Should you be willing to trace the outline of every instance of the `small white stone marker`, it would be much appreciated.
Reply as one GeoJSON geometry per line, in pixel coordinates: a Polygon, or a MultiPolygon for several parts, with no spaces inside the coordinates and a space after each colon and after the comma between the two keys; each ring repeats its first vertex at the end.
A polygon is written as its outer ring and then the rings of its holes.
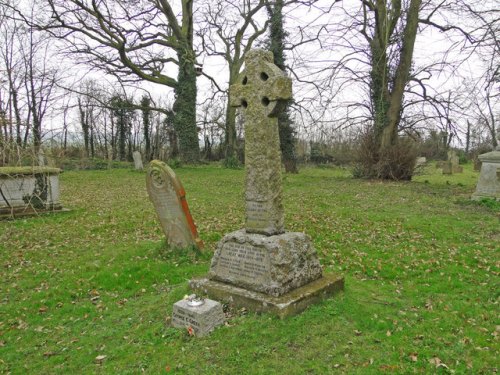
{"type": "Polygon", "coordinates": [[[144,169],[142,159],[141,153],[138,151],[134,151],[133,154],[134,165],[136,170],[142,170],[144,169]]]}
{"type": "Polygon", "coordinates": [[[197,298],[196,295],[192,295],[185,299],[181,300],[175,303],[173,307],[172,320],[172,326],[178,328],[191,328],[195,336],[204,336],[211,332],[216,327],[224,323],[224,315],[222,305],[218,302],[213,300],[197,298]]]}

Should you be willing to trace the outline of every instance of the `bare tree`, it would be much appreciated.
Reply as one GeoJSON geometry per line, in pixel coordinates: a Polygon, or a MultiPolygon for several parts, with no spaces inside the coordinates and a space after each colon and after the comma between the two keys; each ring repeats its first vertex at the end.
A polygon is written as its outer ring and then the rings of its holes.
{"type": "MultiPolygon", "coordinates": [[[[179,0],[179,7],[174,8],[171,2],[164,0],[138,0],[133,2],[125,0],[106,1],[54,0],[43,0],[39,13],[45,15],[45,21],[36,21],[37,27],[66,42],[71,54],[78,55],[82,63],[116,76],[122,81],[133,81],[144,80],[175,89],[176,98],[173,106],[174,114],[174,127],[179,136],[180,149],[182,158],[189,162],[197,161],[199,157],[198,137],[195,118],[196,110],[196,57],[193,47],[193,0],[179,0]]],[[[29,24],[34,24],[22,12],[18,10],[19,15],[29,24]]]]}
{"type": "MultiPolygon", "coordinates": [[[[257,16],[265,5],[265,0],[252,1],[248,0],[240,1],[224,0],[219,2],[205,1],[205,23],[207,27],[199,32],[203,48],[209,56],[221,56],[228,65],[228,83],[227,96],[230,96],[229,87],[236,82],[243,63],[245,55],[254,45],[258,38],[264,34],[268,23],[264,17],[264,22],[259,22],[257,16]]],[[[226,100],[225,131],[225,158],[229,161],[234,160],[237,147],[236,128],[236,108],[229,106],[229,100],[226,100]]]]}

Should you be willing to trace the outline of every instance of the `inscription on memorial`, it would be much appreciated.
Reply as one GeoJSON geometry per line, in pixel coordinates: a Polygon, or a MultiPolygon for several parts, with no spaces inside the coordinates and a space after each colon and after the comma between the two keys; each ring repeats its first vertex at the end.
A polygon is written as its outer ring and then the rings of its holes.
{"type": "Polygon", "coordinates": [[[269,264],[269,257],[265,249],[253,246],[250,244],[243,244],[232,242],[226,242],[223,247],[218,261],[216,273],[221,277],[227,277],[239,281],[252,283],[259,279],[263,281],[268,278],[270,265],[269,264]]]}
{"type": "Polygon", "coordinates": [[[268,222],[269,218],[269,214],[266,202],[247,201],[246,204],[247,222],[260,227],[264,227],[268,222]]]}
{"type": "Polygon", "coordinates": [[[183,213],[180,207],[180,203],[175,191],[170,183],[166,182],[166,190],[158,190],[157,195],[158,199],[157,204],[163,217],[167,219],[171,219],[173,220],[177,219],[182,218],[183,213]]]}
{"type": "Polygon", "coordinates": [[[200,328],[200,325],[195,314],[184,310],[178,309],[172,312],[172,319],[174,326],[190,326],[194,328],[200,328]]]}

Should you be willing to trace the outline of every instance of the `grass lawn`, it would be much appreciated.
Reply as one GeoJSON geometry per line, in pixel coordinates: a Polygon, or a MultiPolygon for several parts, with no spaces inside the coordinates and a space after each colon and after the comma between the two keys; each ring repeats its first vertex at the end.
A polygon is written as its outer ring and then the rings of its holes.
{"type": "Polygon", "coordinates": [[[217,241],[226,233],[243,228],[243,203],[244,171],[208,166],[178,169],[194,219],[207,250],[204,254],[168,251],[145,188],[145,174],[125,169],[105,171],[72,171],[61,174],[62,202],[71,212],[0,222],[0,372],[17,374],[86,373],[133,374],[142,373],[204,374],[449,373],[489,374],[498,371],[500,322],[498,314],[500,226],[500,204],[492,202],[480,204],[469,201],[479,174],[468,165],[463,174],[442,177],[433,167],[410,183],[354,180],[346,170],[327,168],[303,168],[298,175],[284,176],[286,229],[310,234],[325,270],[345,275],[346,291],[293,317],[281,320],[271,316],[234,311],[226,325],[204,338],[196,338],[169,326],[173,303],[188,293],[187,279],[206,272],[217,241]]]}

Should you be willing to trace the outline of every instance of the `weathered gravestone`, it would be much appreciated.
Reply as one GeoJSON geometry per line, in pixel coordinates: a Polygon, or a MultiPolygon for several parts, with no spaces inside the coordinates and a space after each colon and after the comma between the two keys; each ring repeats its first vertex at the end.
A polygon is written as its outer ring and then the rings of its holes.
{"type": "Polygon", "coordinates": [[[169,246],[176,248],[184,248],[192,246],[196,246],[201,249],[204,245],[199,237],[185,197],[185,191],[180,181],[175,174],[173,170],[164,163],[154,159],[150,164],[146,177],[147,189],[150,198],[157,213],[162,228],[166,236],[169,246]]]}
{"type": "Polygon", "coordinates": [[[442,172],[443,174],[450,175],[453,173],[453,166],[451,161],[443,161],[441,164],[442,172]]]}
{"type": "Polygon", "coordinates": [[[417,157],[416,162],[416,166],[419,167],[420,167],[426,164],[427,162],[427,161],[426,157],[417,157]]]}
{"type": "Polygon", "coordinates": [[[459,158],[455,151],[451,150],[449,151],[448,152],[448,161],[451,165],[451,169],[452,173],[463,173],[463,167],[459,165],[459,158]]]}
{"type": "Polygon", "coordinates": [[[142,159],[141,153],[138,151],[134,151],[133,154],[134,165],[136,170],[142,170],[144,169],[142,159]]]}
{"type": "Polygon", "coordinates": [[[43,167],[0,167],[0,218],[5,217],[15,217],[62,210],[62,206],[59,199],[59,175],[61,170],[57,168],[43,167]]]}
{"type": "Polygon", "coordinates": [[[475,157],[473,161],[474,164],[473,169],[475,171],[480,171],[481,167],[481,162],[478,157],[475,157]]]}
{"type": "Polygon", "coordinates": [[[291,81],[273,62],[273,53],[263,50],[251,50],[245,59],[246,69],[240,74],[239,83],[230,87],[230,105],[243,108],[245,119],[245,153],[246,183],[245,190],[246,212],[245,229],[227,234],[219,243],[212,261],[208,278],[193,279],[190,284],[195,291],[207,294],[214,299],[230,301],[234,306],[241,306],[257,312],[268,311],[283,316],[300,312],[310,304],[333,294],[343,288],[343,278],[332,275],[323,275],[318,258],[310,238],[304,233],[284,232],[284,212],[282,202],[281,160],[277,117],[287,99],[291,99],[292,93],[291,81]]]}
{"type": "Polygon", "coordinates": [[[483,198],[492,198],[500,201],[500,128],[498,128],[498,145],[494,151],[480,155],[478,158],[481,162],[481,167],[479,179],[476,188],[476,190],[472,196],[472,200],[479,200],[483,198]]]}

